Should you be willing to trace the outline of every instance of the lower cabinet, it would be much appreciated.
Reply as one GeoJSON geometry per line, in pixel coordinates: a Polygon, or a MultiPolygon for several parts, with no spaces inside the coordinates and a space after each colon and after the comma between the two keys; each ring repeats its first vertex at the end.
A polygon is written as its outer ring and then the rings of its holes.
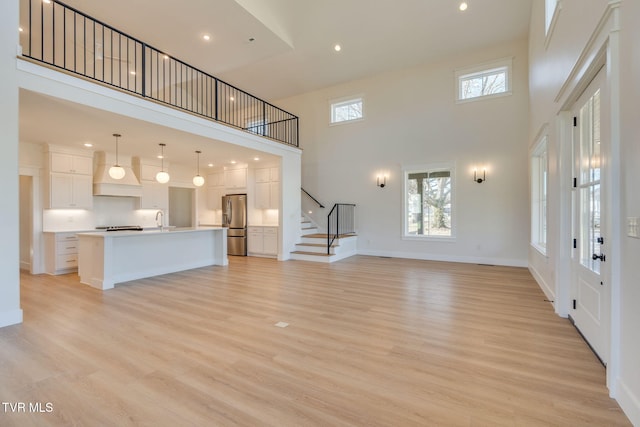
{"type": "Polygon", "coordinates": [[[250,226],[248,229],[248,245],[247,249],[248,255],[276,257],[278,253],[278,227],[258,226],[250,226]]]}
{"type": "Polygon", "coordinates": [[[45,272],[53,275],[64,274],[77,271],[78,263],[78,238],[74,232],[44,232],[45,252],[45,272]]]}

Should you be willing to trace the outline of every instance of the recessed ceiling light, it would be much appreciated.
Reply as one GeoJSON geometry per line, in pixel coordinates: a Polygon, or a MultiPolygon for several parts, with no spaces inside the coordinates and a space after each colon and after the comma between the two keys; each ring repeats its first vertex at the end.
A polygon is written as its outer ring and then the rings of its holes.
{"type": "Polygon", "coordinates": [[[206,166],[211,167],[215,166],[214,165],[213,163],[210,163],[206,166]]]}
{"type": "Polygon", "coordinates": [[[43,0],[44,3],[49,4],[51,3],[51,0],[43,0]]]}
{"type": "Polygon", "coordinates": [[[334,49],[336,52],[340,52],[341,50],[342,49],[340,44],[336,44],[335,46],[334,44],[334,49]]]}
{"type": "Polygon", "coordinates": [[[234,101],[236,99],[232,96],[230,96],[229,99],[230,101],[234,101]]]}
{"type": "Polygon", "coordinates": [[[136,75],[136,72],[134,71],[130,71],[131,76],[132,75],[136,75]]]}
{"type": "Polygon", "coordinates": [[[254,157],[254,161],[258,161],[261,159],[258,157],[254,157]]]}
{"type": "Polygon", "coordinates": [[[163,58],[165,59],[169,59],[169,56],[165,54],[163,58]]]}
{"type": "Polygon", "coordinates": [[[163,159],[165,157],[162,155],[157,155],[158,160],[159,159],[163,159]]]}
{"type": "Polygon", "coordinates": [[[84,143],[83,145],[88,148],[93,147],[93,144],[91,143],[84,143]]]}
{"type": "Polygon", "coordinates": [[[468,4],[464,1],[460,3],[459,8],[460,11],[464,11],[467,10],[468,6],[468,4]]]}
{"type": "Polygon", "coordinates": [[[235,160],[231,160],[230,163],[232,164],[236,164],[236,161],[235,160]]]}
{"type": "Polygon", "coordinates": [[[209,41],[211,39],[210,35],[206,34],[204,36],[203,34],[203,38],[205,41],[209,41]]]}
{"type": "Polygon", "coordinates": [[[23,32],[24,31],[22,27],[19,27],[19,32],[23,32]]]}

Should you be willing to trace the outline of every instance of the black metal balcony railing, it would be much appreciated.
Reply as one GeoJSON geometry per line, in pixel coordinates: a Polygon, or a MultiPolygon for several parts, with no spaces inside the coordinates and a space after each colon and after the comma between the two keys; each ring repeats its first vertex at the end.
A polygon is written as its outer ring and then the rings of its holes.
{"type": "Polygon", "coordinates": [[[298,146],[298,117],[179,60],[77,10],[58,1],[21,0],[21,41],[23,56],[191,113],[293,146],[298,146]]]}

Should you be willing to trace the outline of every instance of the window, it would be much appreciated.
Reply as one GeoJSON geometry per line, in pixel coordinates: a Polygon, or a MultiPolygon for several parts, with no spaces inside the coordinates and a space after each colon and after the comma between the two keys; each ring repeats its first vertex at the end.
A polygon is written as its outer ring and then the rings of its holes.
{"type": "Polygon", "coordinates": [[[331,123],[333,124],[358,120],[362,120],[364,116],[363,111],[363,98],[361,97],[345,100],[341,100],[331,103],[331,123]]]}
{"type": "Polygon", "coordinates": [[[531,244],[539,251],[543,254],[546,254],[547,238],[547,201],[548,167],[547,144],[546,135],[537,144],[531,156],[531,244]]]}
{"type": "Polygon", "coordinates": [[[452,221],[453,209],[453,172],[452,167],[428,167],[405,171],[404,232],[404,237],[453,237],[452,221]]]}
{"type": "Polygon", "coordinates": [[[479,98],[500,95],[506,95],[511,93],[511,77],[512,59],[507,59],[476,67],[456,71],[457,89],[457,100],[462,101],[471,100],[479,98]]]}
{"type": "Polygon", "coordinates": [[[558,0],[545,0],[545,34],[549,34],[551,26],[557,8],[558,0]]]}

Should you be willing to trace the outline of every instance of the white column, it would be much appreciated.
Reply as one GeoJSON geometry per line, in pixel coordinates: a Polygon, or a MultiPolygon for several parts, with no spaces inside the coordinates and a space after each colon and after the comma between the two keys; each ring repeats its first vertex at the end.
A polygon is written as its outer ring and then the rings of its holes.
{"type": "Polygon", "coordinates": [[[19,100],[17,80],[16,58],[18,42],[19,14],[19,0],[3,0],[0,4],[0,91],[1,95],[0,100],[0,145],[0,181],[3,187],[3,193],[0,199],[0,234],[2,241],[0,248],[0,327],[22,322],[22,311],[20,306],[19,259],[19,184],[18,159],[18,114],[19,100]]]}

